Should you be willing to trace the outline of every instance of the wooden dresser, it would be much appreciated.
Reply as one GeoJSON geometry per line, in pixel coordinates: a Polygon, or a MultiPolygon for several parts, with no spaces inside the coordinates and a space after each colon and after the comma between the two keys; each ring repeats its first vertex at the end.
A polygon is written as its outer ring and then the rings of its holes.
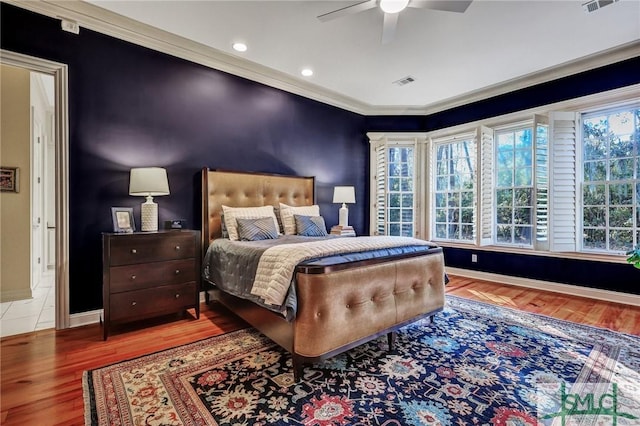
{"type": "Polygon", "coordinates": [[[142,232],[127,234],[103,233],[103,274],[104,340],[108,338],[110,326],[114,323],[128,322],[150,317],[180,312],[190,308],[195,308],[196,315],[199,319],[200,261],[200,232],[192,230],[142,232]]]}

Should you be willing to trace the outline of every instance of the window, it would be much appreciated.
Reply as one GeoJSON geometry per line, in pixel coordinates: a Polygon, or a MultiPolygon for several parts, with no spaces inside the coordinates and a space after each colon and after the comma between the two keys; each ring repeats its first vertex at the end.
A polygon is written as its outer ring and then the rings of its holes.
{"type": "Polygon", "coordinates": [[[402,235],[435,240],[443,245],[479,247],[496,246],[490,250],[546,252],[592,259],[623,254],[640,243],[640,102],[639,85],[538,108],[428,132],[368,133],[371,150],[371,208],[370,233],[378,235],[402,235]]]}
{"type": "Polygon", "coordinates": [[[416,169],[416,165],[421,149],[417,142],[418,138],[409,138],[405,137],[400,140],[389,140],[389,135],[369,134],[371,141],[371,168],[374,173],[372,181],[372,210],[371,221],[372,234],[381,235],[406,236],[416,236],[420,234],[415,215],[419,201],[416,197],[418,190],[417,182],[419,174],[416,169]]]}
{"type": "Polygon", "coordinates": [[[496,187],[495,191],[496,207],[496,242],[505,244],[532,245],[533,211],[533,128],[529,127],[496,132],[496,187]]]}
{"type": "Polygon", "coordinates": [[[414,148],[397,146],[388,148],[388,185],[386,205],[387,229],[387,235],[402,236],[414,236],[413,200],[414,196],[413,178],[414,174],[414,148]]]}
{"type": "Polygon", "coordinates": [[[583,161],[582,214],[582,249],[589,250],[611,252],[625,252],[640,242],[640,108],[626,108],[614,110],[602,111],[583,115],[582,155],[583,161]]]}
{"type": "Polygon", "coordinates": [[[548,127],[543,117],[536,117],[533,123],[500,130],[496,132],[495,159],[495,198],[496,202],[495,223],[495,243],[502,244],[532,247],[538,242],[541,244],[546,243],[548,232],[547,228],[548,204],[548,127]]]}
{"type": "Polygon", "coordinates": [[[435,143],[435,166],[434,177],[435,181],[434,200],[434,219],[435,225],[434,240],[452,240],[468,242],[474,242],[475,199],[476,193],[475,187],[476,175],[475,159],[476,155],[476,146],[473,135],[457,140],[435,143]]]}

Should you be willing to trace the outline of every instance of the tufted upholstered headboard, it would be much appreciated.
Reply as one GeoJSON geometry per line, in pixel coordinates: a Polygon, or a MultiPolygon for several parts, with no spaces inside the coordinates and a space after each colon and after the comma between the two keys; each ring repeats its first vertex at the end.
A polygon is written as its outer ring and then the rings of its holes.
{"type": "Polygon", "coordinates": [[[279,206],[280,202],[294,206],[312,205],[315,201],[315,177],[308,177],[290,176],[269,174],[211,170],[207,168],[202,168],[202,247],[204,253],[213,239],[221,237],[221,221],[222,205],[234,207],[251,207],[268,205],[279,206]]]}

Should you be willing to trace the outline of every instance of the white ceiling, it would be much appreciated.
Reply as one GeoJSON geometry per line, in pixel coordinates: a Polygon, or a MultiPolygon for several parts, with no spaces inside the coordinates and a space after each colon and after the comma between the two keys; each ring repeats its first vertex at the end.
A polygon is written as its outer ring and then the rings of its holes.
{"type": "Polygon", "coordinates": [[[429,107],[467,100],[514,89],[512,84],[537,76],[538,81],[558,77],[558,66],[579,63],[585,68],[600,65],[583,60],[624,45],[627,57],[640,55],[640,0],[622,0],[591,13],[584,12],[581,1],[474,0],[464,14],[409,7],[400,13],[395,38],[385,46],[381,42],[383,12],[376,8],[324,23],[317,20],[318,15],[353,4],[359,1],[129,1],[98,0],[90,3],[140,22],[196,42],[193,46],[203,45],[233,57],[233,67],[237,67],[240,75],[246,76],[246,69],[269,70],[309,92],[316,91],[324,96],[340,98],[340,104],[353,103],[353,110],[386,111],[423,111],[429,107]],[[231,48],[233,41],[244,41],[250,49],[241,55],[231,48]],[[415,82],[399,87],[392,82],[407,76],[415,77],[415,82]],[[313,68],[315,74],[309,78],[301,77],[300,70],[305,67],[313,68]]]}

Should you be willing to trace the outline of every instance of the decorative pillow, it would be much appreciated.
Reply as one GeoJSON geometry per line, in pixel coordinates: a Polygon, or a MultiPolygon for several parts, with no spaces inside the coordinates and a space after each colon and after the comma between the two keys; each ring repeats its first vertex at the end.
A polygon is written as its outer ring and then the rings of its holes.
{"type": "Polygon", "coordinates": [[[296,226],[297,234],[303,236],[326,236],[328,235],[326,227],[325,222],[322,216],[305,216],[295,214],[294,218],[296,226]]]}
{"type": "Polygon", "coordinates": [[[221,237],[224,238],[228,239],[229,237],[229,235],[226,226],[224,216],[224,214],[222,214],[221,217],[221,237]]]}
{"type": "Polygon", "coordinates": [[[280,204],[280,215],[284,229],[284,235],[296,235],[296,224],[294,220],[294,216],[295,214],[307,216],[320,216],[319,209],[319,205],[305,206],[298,206],[300,207],[291,206],[281,203],[280,204]]]}
{"type": "Polygon", "coordinates": [[[260,207],[230,207],[222,205],[225,223],[225,224],[230,240],[235,241],[239,239],[237,228],[237,218],[248,218],[253,219],[265,217],[271,217],[277,230],[277,220],[274,213],[273,206],[269,205],[260,207]]]}
{"type": "Polygon", "coordinates": [[[278,234],[275,224],[271,217],[265,217],[261,218],[253,219],[237,218],[239,239],[243,241],[253,241],[278,238],[278,234]]]}
{"type": "Polygon", "coordinates": [[[280,208],[274,206],[274,213],[276,217],[278,225],[278,231],[279,235],[283,235],[284,234],[284,230],[280,213],[280,208]]]}

